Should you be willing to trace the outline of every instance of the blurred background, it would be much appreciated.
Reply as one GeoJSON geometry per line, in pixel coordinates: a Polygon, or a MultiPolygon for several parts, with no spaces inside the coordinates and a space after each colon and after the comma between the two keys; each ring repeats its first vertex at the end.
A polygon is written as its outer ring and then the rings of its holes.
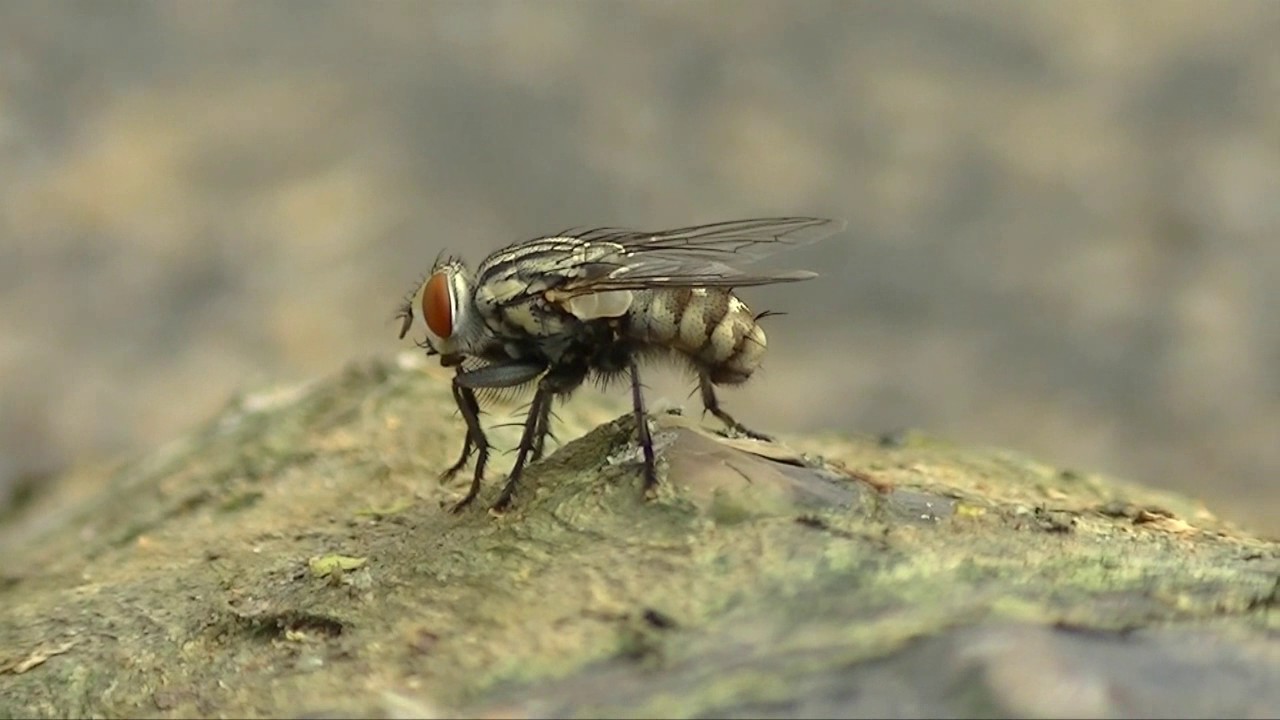
{"type": "MultiPolygon", "coordinates": [[[[608,224],[653,229],[777,213],[845,217],[846,233],[766,262],[821,271],[817,281],[743,291],[753,308],[788,312],[770,322],[767,366],[745,389],[726,393],[726,406],[747,424],[778,432],[882,432],[913,427],[961,441],[1012,448],[1069,468],[1103,471],[1202,497],[1216,513],[1280,536],[1280,239],[1280,3],[1268,2],[554,2],[30,2],[0,2],[0,506],[37,491],[50,475],[72,465],[146,451],[210,416],[236,391],[337,372],[346,362],[402,351],[392,311],[443,247],[477,260],[503,244],[571,226],[608,224]]],[[[673,374],[653,379],[656,392],[682,403],[687,387],[673,374]]]]}

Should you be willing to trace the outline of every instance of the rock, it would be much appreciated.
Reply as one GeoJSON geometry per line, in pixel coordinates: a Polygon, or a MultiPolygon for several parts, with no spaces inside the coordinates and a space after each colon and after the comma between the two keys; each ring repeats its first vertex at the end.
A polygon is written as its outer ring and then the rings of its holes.
{"type": "MultiPolygon", "coordinates": [[[[204,426],[140,459],[107,469],[85,469],[65,478],[0,530],[0,716],[297,716],[302,717],[603,716],[1273,716],[1280,713],[1280,546],[1222,523],[1193,501],[1089,474],[1058,470],[1008,452],[958,447],[924,436],[791,438],[781,445],[722,437],[686,416],[663,414],[652,419],[664,481],[655,499],[643,500],[630,416],[620,405],[578,397],[558,410],[560,437],[579,437],[530,467],[512,510],[494,517],[482,502],[456,516],[445,511],[468,481],[439,485],[437,474],[455,458],[463,436],[442,372],[406,355],[395,363],[369,362],[310,385],[238,398],[204,426]]],[[[496,497],[506,467],[495,461],[480,501],[496,497]]],[[[514,429],[494,430],[497,446],[514,446],[514,429]]]]}

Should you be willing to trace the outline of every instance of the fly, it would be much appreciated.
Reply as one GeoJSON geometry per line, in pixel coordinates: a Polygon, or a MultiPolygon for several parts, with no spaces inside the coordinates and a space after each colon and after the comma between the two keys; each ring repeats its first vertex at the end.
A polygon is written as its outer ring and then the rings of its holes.
{"type": "Polygon", "coordinates": [[[769,439],[739,423],[720,406],[714,387],[744,383],[760,365],[767,341],[758,321],[769,313],[753,314],[734,288],[806,280],[817,275],[808,271],[750,274],[736,267],[783,249],[820,240],[844,228],[844,222],[808,216],[739,220],[653,232],[608,228],[566,232],[516,243],[490,254],[472,273],[458,258],[439,258],[429,274],[400,308],[401,339],[412,329],[419,312],[425,339],[417,344],[455,370],[451,391],[467,429],[460,458],[442,474],[451,478],[477,455],[470,490],[452,510],[462,510],[478,496],[490,448],[480,421],[479,391],[534,385],[514,464],[493,509],[508,507],[526,464],[542,457],[553,400],[567,398],[590,377],[603,383],[629,377],[638,443],[643,451],[645,493],[657,486],[654,455],[638,371],[640,361],[659,355],[675,355],[696,372],[703,406],[727,426],[752,438],[769,439]]]}

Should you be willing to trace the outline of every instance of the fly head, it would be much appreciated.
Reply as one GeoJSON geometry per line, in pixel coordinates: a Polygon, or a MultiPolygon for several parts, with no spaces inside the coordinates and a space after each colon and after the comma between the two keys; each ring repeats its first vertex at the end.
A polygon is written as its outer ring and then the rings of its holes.
{"type": "Polygon", "coordinates": [[[398,315],[402,322],[400,337],[404,337],[414,328],[416,318],[422,318],[417,324],[425,331],[423,340],[416,342],[430,354],[440,354],[443,360],[454,359],[453,365],[463,356],[480,354],[487,339],[486,328],[475,307],[473,275],[462,262],[454,258],[446,258],[435,263],[431,272],[401,306],[398,315]]]}

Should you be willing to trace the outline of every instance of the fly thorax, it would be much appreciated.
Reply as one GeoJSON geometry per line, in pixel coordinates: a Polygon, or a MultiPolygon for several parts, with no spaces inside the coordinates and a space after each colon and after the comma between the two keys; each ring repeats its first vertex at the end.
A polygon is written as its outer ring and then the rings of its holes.
{"type": "Polygon", "coordinates": [[[491,304],[477,303],[489,329],[497,336],[506,340],[512,340],[536,342],[564,334],[569,328],[571,318],[539,297],[534,297],[512,304],[491,304]]]}

